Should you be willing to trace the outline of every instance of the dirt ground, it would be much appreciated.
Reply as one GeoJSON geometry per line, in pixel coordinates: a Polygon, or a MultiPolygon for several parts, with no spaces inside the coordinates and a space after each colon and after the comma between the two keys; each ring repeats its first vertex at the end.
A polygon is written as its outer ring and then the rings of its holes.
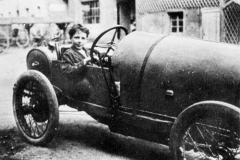
{"type": "Polygon", "coordinates": [[[11,48],[7,51],[0,54],[0,123],[0,160],[64,160],[68,159],[77,160],[105,160],[109,159],[114,160],[153,160],[157,159],[162,160],[170,160],[170,154],[167,146],[162,145],[116,134],[110,132],[107,126],[99,123],[83,112],[78,112],[65,106],[60,106],[60,121],[59,130],[54,140],[44,147],[34,146],[27,143],[24,140],[21,136],[16,127],[12,110],[12,90],[14,82],[16,81],[20,74],[26,71],[26,66],[25,61],[27,53],[31,48],[23,49],[15,48],[11,48]]]}

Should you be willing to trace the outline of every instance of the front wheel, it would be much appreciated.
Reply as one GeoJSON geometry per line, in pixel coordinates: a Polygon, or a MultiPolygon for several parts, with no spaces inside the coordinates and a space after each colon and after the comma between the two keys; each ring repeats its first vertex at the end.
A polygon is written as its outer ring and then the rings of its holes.
{"type": "Polygon", "coordinates": [[[176,121],[173,129],[171,133],[171,148],[175,159],[178,160],[240,160],[240,110],[236,107],[226,103],[209,101],[209,102],[200,103],[193,106],[179,117],[176,121]]]}
{"type": "Polygon", "coordinates": [[[52,139],[56,132],[58,127],[59,119],[58,101],[54,90],[49,80],[42,73],[37,71],[29,70],[21,75],[17,81],[14,88],[13,101],[13,107],[14,115],[18,129],[26,140],[31,143],[35,145],[43,145],[47,143],[52,139]]]}

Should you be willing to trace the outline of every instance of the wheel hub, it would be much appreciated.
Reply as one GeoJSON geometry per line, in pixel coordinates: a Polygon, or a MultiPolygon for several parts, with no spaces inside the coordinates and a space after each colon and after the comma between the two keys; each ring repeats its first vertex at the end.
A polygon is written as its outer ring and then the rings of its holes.
{"type": "Polygon", "coordinates": [[[48,105],[47,101],[41,98],[40,100],[33,100],[33,104],[34,104],[31,111],[32,116],[36,122],[43,122],[47,120],[49,115],[48,105]]]}

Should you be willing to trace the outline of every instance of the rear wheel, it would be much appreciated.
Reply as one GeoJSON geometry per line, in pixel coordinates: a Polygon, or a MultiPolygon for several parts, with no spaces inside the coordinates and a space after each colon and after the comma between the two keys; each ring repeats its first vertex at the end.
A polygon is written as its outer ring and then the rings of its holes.
{"type": "Polygon", "coordinates": [[[212,103],[204,103],[206,104],[201,104],[199,108],[202,108],[193,113],[189,115],[189,118],[185,117],[185,120],[180,120],[177,126],[171,135],[174,134],[172,141],[173,143],[172,150],[176,159],[179,160],[240,160],[240,133],[239,124],[240,120],[239,115],[239,109],[231,105],[223,103],[216,104],[212,103]]]}
{"type": "Polygon", "coordinates": [[[18,32],[18,36],[16,38],[16,43],[18,47],[23,48],[27,47],[28,46],[30,41],[27,30],[19,30],[18,32]]]}
{"type": "Polygon", "coordinates": [[[4,50],[8,49],[10,44],[9,37],[5,32],[0,30],[0,52],[1,54],[4,50]]]}
{"type": "Polygon", "coordinates": [[[13,109],[16,122],[18,128],[22,134],[25,139],[29,142],[36,145],[43,145],[49,142],[54,136],[56,132],[58,127],[59,117],[58,104],[55,92],[51,84],[47,78],[41,73],[37,71],[31,71],[31,70],[22,74],[15,85],[13,99],[13,109]]]}

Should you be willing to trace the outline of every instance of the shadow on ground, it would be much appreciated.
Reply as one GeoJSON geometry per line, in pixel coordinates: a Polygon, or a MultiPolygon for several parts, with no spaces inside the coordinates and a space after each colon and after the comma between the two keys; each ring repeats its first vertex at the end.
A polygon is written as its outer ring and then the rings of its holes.
{"type": "Polygon", "coordinates": [[[25,143],[18,132],[16,127],[15,127],[8,129],[0,130],[0,160],[18,160],[14,158],[11,158],[11,156],[18,152],[19,152],[23,150],[29,145],[25,143]]]}
{"type": "Polygon", "coordinates": [[[93,121],[80,121],[77,123],[61,122],[59,126],[59,130],[57,135],[55,139],[50,143],[48,147],[58,148],[56,146],[61,145],[61,141],[66,139],[67,140],[80,143],[80,144],[100,150],[109,154],[117,155],[122,156],[127,158],[125,159],[140,160],[171,160],[171,158],[168,146],[163,145],[154,143],[130,137],[123,136],[118,134],[112,133],[109,131],[108,127],[97,122],[92,120],[93,121]]]}

